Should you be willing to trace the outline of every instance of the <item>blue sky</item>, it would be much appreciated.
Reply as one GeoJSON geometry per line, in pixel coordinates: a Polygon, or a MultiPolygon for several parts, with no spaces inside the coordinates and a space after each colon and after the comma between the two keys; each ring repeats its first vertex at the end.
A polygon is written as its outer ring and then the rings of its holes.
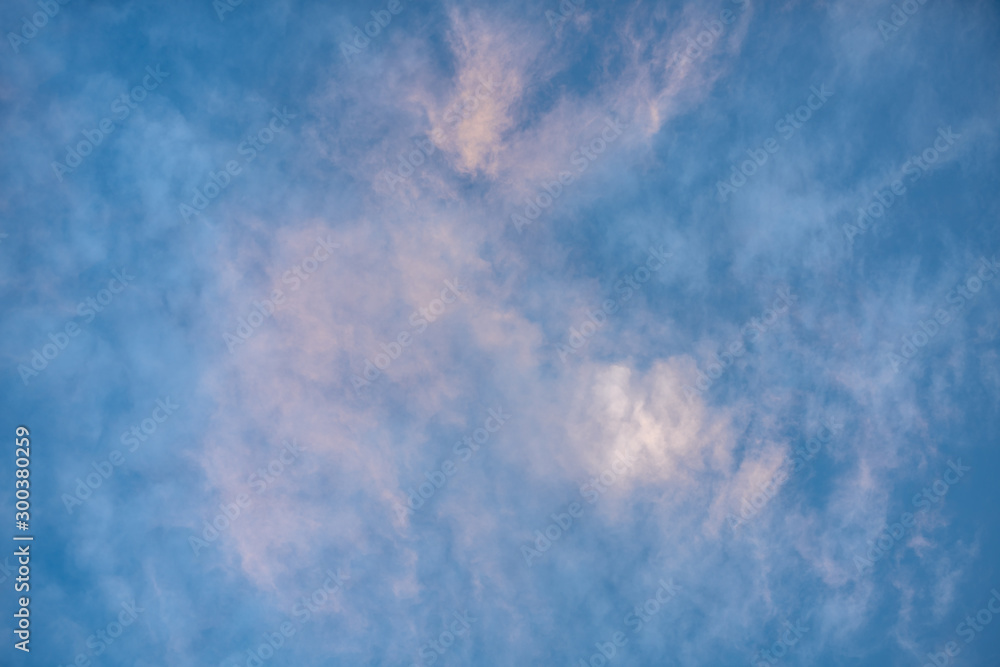
{"type": "MultiPolygon", "coordinates": [[[[74,2],[11,0],[0,9],[0,288],[3,430],[31,429],[31,653],[14,649],[14,544],[0,556],[5,665],[251,666],[304,665],[994,665],[1000,655],[1000,541],[996,529],[1000,378],[1000,235],[997,230],[1000,9],[994,2],[560,3],[74,2]]],[[[14,453],[0,460],[0,505],[15,535],[14,453]]]]}

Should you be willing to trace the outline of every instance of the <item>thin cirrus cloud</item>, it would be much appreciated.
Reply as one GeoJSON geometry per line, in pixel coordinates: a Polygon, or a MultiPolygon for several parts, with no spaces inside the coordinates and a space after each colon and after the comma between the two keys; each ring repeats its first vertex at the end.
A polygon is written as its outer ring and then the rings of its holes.
{"type": "MultiPolygon", "coordinates": [[[[996,8],[984,3],[955,7],[925,3],[887,40],[878,30],[893,6],[788,3],[773,7],[727,0],[713,4],[583,4],[554,26],[542,6],[403,3],[367,46],[347,59],[340,45],[391,5],[240,4],[220,20],[212,4],[63,6],[50,24],[4,63],[0,264],[8,421],[29,424],[46,447],[35,461],[40,542],[34,603],[39,660],[68,665],[80,654],[111,664],[242,665],[287,621],[296,629],[262,664],[431,664],[590,664],[619,630],[628,640],[609,664],[756,664],[793,623],[809,629],[776,661],[790,664],[890,664],[925,661],[956,638],[955,627],[999,581],[988,509],[993,493],[998,283],[988,281],[959,307],[948,296],[996,251],[996,8]],[[150,64],[171,74],[61,183],[52,168],[150,64]],[[167,394],[183,406],[70,516],[63,500],[167,394]],[[945,126],[962,138],[852,243],[843,230],[945,126]],[[123,266],[137,279],[27,383],[19,370],[123,266]],[[866,571],[855,564],[956,458],[972,468],[866,571]],[[834,94],[723,202],[718,187],[821,84],[834,94]],[[955,307],[951,319],[896,373],[889,357],[941,306],[955,307]],[[131,598],[144,611],[99,658],[87,642],[131,598]],[[242,167],[189,222],[180,211],[233,160],[242,167]],[[483,424],[491,409],[510,416],[467,461],[455,447],[483,424]],[[240,149],[278,109],[291,120],[251,161],[240,149]],[[396,510],[448,460],[456,470],[415,513],[396,510]],[[773,482],[826,422],[841,425],[829,442],[779,483],[773,482]],[[654,596],[663,579],[680,588],[636,629],[628,614],[654,596]],[[652,247],[671,253],[665,265],[622,296],[652,247]],[[796,295],[789,308],[750,335],[782,289],[796,295]],[[744,347],[703,390],[693,391],[735,340],[744,347]],[[475,620],[446,648],[434,643],[462,613],[475,620]],[[729,518],[767,486],[767,500],[735,529],[729,518]],[[567,360],[558,351],[586,321],[595,327],[567,360]],[[609,123],[623,130],[581,161],[609,123]],[[610,298],[620,306],[602,322],[591,317],[610,298]],[[332,571],[344,585],[316,598],[332,571]],[[533,205],[539,214],[521,228],[514,221],[533,205]],[[302,453],[276,465],[289,441],[302,453]]],[[[961,652],[970,663],[996,656],[1000,634],[989,624],[961,652]]],[[[0,24],[16,27],[32,4],[5,11],[0,24]]]]}

